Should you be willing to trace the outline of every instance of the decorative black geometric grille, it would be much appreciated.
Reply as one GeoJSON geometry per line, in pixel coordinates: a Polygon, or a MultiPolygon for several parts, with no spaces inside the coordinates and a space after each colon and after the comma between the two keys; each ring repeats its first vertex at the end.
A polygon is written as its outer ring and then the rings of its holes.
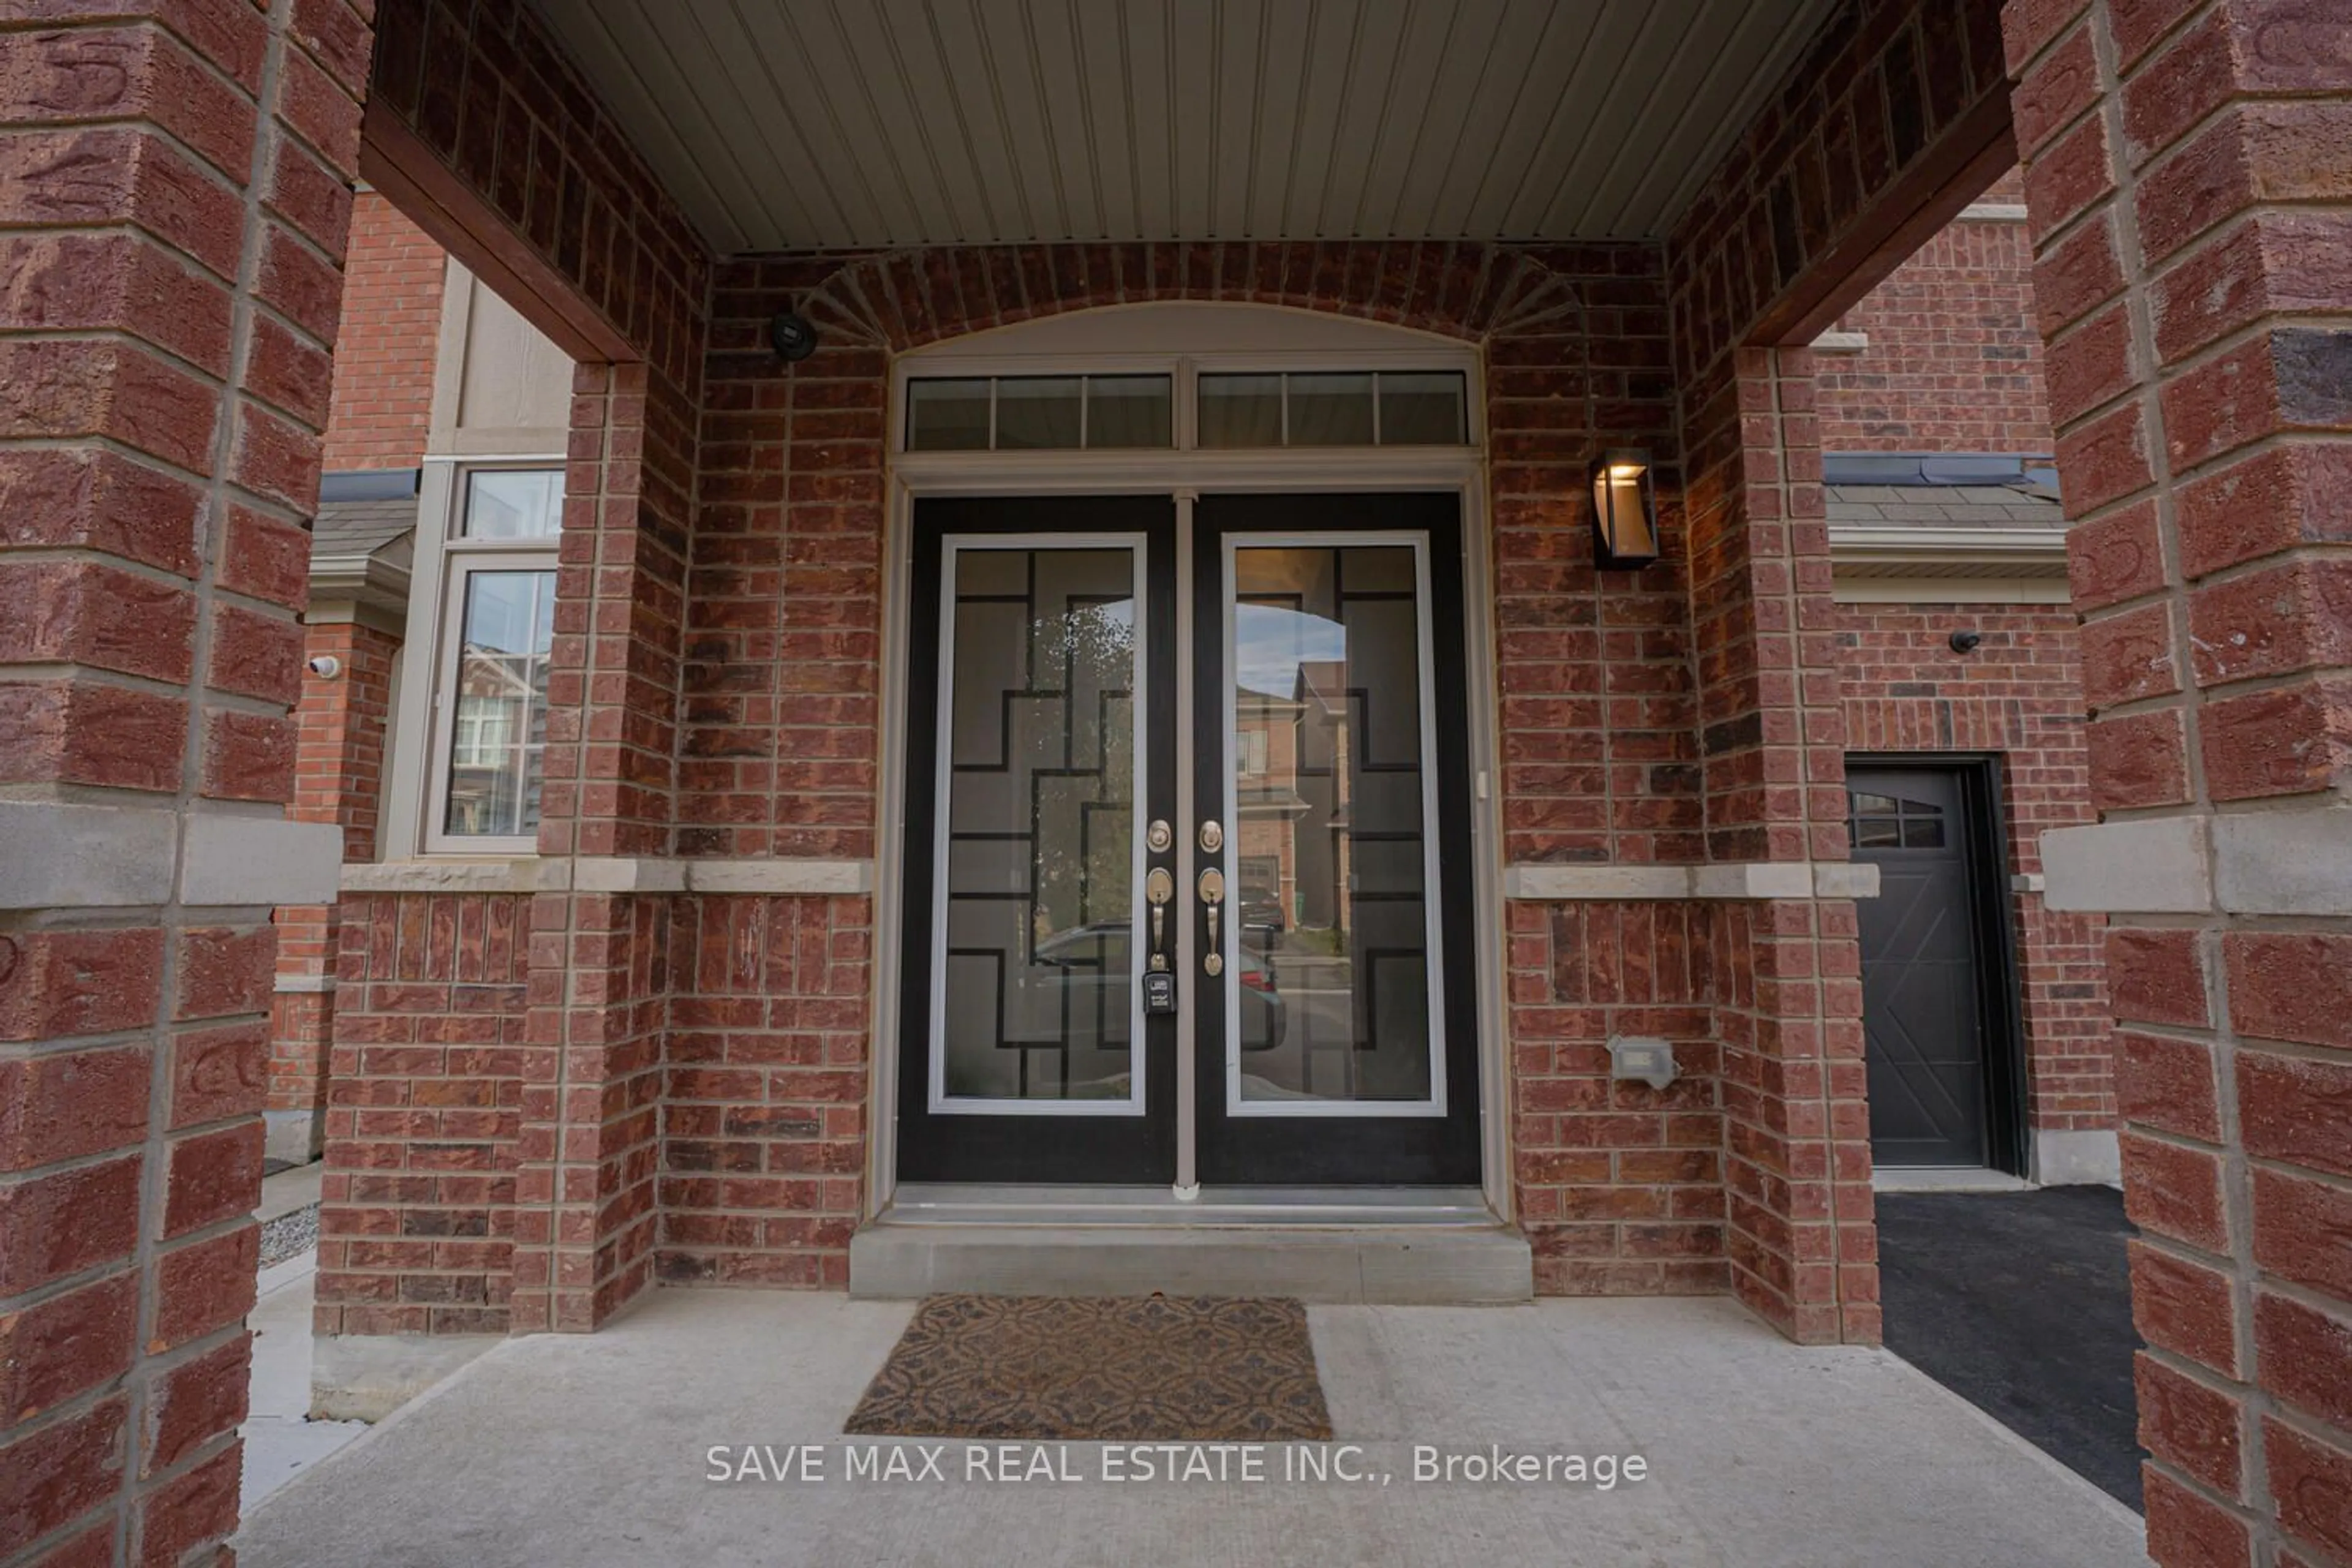
{"type": "Polygon", "coordinates": [[[1134,553],[1125,550],[975,550],[957,552],[948,741],[950,748],[945,1074],[950,1096],[1015,1099],[1127,1098],[1130,1082],[1134,704],[1134,553]]]}

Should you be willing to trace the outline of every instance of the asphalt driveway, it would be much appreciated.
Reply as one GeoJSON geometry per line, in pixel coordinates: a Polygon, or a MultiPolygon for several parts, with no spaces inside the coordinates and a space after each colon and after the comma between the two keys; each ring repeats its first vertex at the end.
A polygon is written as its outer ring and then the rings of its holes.
{"type": "Polygon", "coordinates": [[[2073,1186],[2010,1193],[1882,1193],[1876,1197],[1885,1346],[2128,1507],[2142,1507],[2133,1365],[2139,1341],[2132,1322],[2126,1245],[2132,1233],[2119,1191],[2101,1186],[2073,1186]]]}

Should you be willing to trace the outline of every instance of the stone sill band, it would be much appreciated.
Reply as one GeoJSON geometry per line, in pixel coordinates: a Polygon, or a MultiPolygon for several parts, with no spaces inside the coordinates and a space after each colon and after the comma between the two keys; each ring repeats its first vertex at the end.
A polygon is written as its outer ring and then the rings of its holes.
{"type": "Polygon", "coordinates": [[[0,799],[0,910],[75,910],[165,907],[268,910],[277,906],[331,906],[344,893],[577,891],[818,896],[870,894],[875,879],[871,861],[848,859],[512,858],[491,860],[445,858],[344,865],[341,826],[198,808],[184,816],[169,806],[0,799]]]}
{"type": "Polygon", "coordinates": [[[335,901],[343,846],[341,826],[197,807],[184,816],[170,806],[5,799],[0,809],[0,910],[67,910],[159,907],[176,901],[183,907],[255,908],[328,904],[335,901]]]}
{"type": "Polygon", "coordinates": [[[759,896],[856,896],[871,893],[875,882],[872,862],[860,859],[693,859],[672,858],[593,858],[488,860],[420,859],[342,867],[341,891],[346,894],[572,891],[611,893],[690,893],[759,896]]]}
{"type": "Polygon", "coordinates": [[[1647,901],[1842,899],[1876,898],[1879,893],[1879,868],[1873,865],[1840,862],[1779,862],[1700,865],[1513,865],[1505,868],[1503,889],[1505,899],[1529,901],[1647,901]]]}
{"type": "Polygon", "coordinates": [[[2047,907],[2076,912],[2275,915],[2326,918],[2352,917],[2352,805],[2302,804],[2284,809],[2257,809],[2220,815],[2138,818],[2046,831],[2041,840],[2047,907]]]}

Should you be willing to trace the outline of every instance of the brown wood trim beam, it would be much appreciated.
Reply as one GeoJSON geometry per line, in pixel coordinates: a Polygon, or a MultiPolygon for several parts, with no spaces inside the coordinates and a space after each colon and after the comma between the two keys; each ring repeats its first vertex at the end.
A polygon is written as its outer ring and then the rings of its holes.
{"type": "Polygon", "coordinates": [[[631,363],[644,356],[474,190],[434,153],[398,115],[377,100],[369,101],[363,116],[360,166],[362,176],[574,361],[601,363],[631,363]]]}
{"type": "Polygon", "coordinates": [[[1915,163],[1885,189],[1854,226],[1759,317],[1746,339],[1749,346],[1802,346],[1827,330],[2012,166],[2018,158],[2008,92],[1990,94],[1953,125],[1915,163]]]}

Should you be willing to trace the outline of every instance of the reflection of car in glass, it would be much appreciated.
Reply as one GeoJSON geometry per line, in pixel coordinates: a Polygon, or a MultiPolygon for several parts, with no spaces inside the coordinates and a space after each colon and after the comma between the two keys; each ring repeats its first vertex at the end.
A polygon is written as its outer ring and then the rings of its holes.
{"type": "Polygon", "coordinates": [[[1262,952],[1269,952],[1276,946],[1286,927],[1285,913],[1278,895],[1271,891],[1244,888],[1237,902],[1236,918],[1244,947],[1254,947],[1262,952]]]}
{"type": "MultiPolygon", "coordinates": [[[[1060,932],[1037,944],[1032,963],[1057,973],[1050,983],[1068,1002],[1068,1043],[1075,1047],[1123,1049],[1129,1038],[1129,999],[1134,971],[1129,959],[1132,928],[1122,922],[1106,921],[1060,932]]],[[[1286,1029],[1286,1011],[1270,966],[1244,943],[1238,953],[1235,972],[1240,990],[1241,1048],[1244,1051],[1266,1051],[1281,1045],[1286,1029]]],[[[1039,985],[1039,978],[1024,981],[1026,988],[1039,985]]]]}

